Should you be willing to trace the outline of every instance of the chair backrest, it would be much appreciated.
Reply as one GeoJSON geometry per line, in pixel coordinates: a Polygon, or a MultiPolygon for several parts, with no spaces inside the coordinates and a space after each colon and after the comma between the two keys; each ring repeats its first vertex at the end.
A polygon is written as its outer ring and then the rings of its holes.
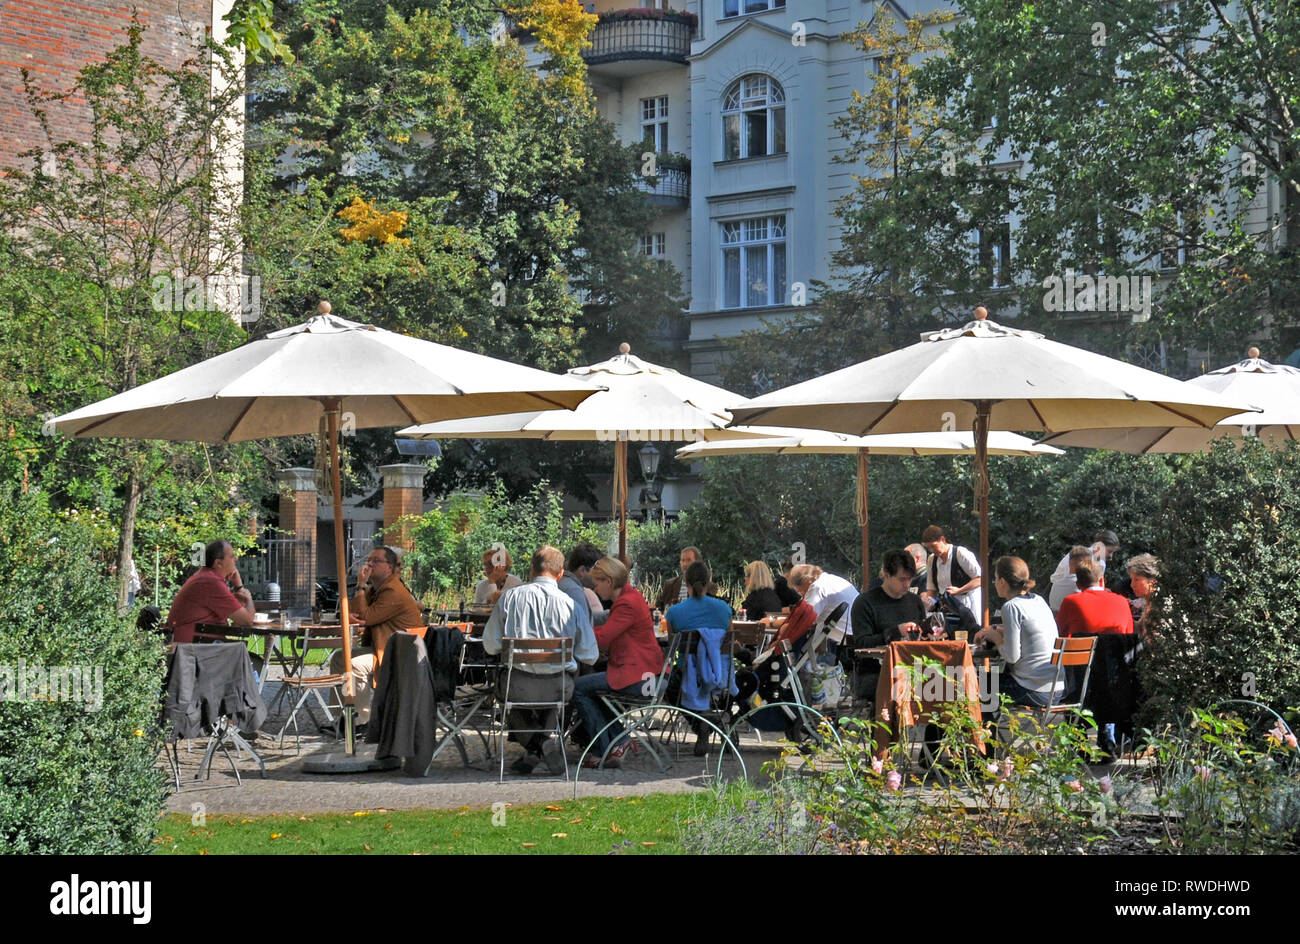
{"type": "MultiPolygon", "coordinates": [[[[1082,706],[1085,700],[1089,682],[1093,657],[1096,646],[1096,636],[1081,636],[1079,637],[1059,637],[1055,640],[1051,657],[1051,664],[1057,668],[1052,691],[1064,681],[1067,668],[1085,666],[1082,684],[1076,700],[1068,704],[1072,706],[1082,706]]],[[[1048,710],[1058,710],[1064,706],[1060,703],[1055,703],[1054,696],[1048,706],[1048,710]]]]}
{"type": "Polygon", "coordinates": [[[426,639],[426,634],[429,627],[426,625],[422,625],[414,627],[406,628],[402,631],[404,632],[412,634],[422,639],[426,639]]]}
{"type": "Polygon", "coordinates": [[[821,640],[813,639],[816,645],[811,647],[818,650],[822,642],[827,638],[837,634],[842,638],[843,634],[840,625],[843,621],[848,610],[848,603],[840,602],[819,621],[815,631],[821,633],[821,640]]]}
{"type": "Polygon", "coordinates": [[[755,621],[738,621],[732,623],[731,630],[737,645],[756,647],[761,646],[765,638],[766,630],[762,623],[755,621]]]}
{"type": "Polygon", "coordinates": [[[502,653],[509,665],[530,666],[532,670],[546,666],[564,668],[573,660],[573,640],[569,637],[539,638],[505,637],[502,641],[502,653]]]}

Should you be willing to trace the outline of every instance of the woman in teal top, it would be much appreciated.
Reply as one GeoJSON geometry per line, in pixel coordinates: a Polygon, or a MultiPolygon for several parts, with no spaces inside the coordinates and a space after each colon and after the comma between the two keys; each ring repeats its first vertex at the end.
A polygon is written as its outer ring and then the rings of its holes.
{"type": "MultiPolygon", "coordinates": [[[[690,591],[687,599],[668,608],[665,618],[672,633],[704,629],[729,630],[732,617],[731,607],[721,599],[705,595],[705,591],[711,581],[711,570],[703,561],[696,561],[689,566],[683,578],[690,591]]],[[[698,756],[708,754],[710,727],[700,721],[692,720],[690,725],[697,735],[693,753],[698,756]]]]}
{"type": "Polygon", "coordinates": [[[708,628],[726,630],[730,628],[732,613],[731,607],[724,601],[716,597],[706,596],[705,590],[711,581],[711,571],[707,564],[698,560],[689,566],[685,575],[685,581],[690,591],[687,599],[668,608],[665,614],[671,633],[708,628]]]}

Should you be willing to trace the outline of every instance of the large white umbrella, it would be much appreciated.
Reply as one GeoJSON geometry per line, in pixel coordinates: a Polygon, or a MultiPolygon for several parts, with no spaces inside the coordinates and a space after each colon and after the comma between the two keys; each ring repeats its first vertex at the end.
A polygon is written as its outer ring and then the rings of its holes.
{"type": "Polygon", "coordinates": [[[1199,453],[1217,439],[1255,436],[1268,443],[1273,444],[1300,438],[1300,369],[1285,365],[1276,365],[1261,359],[1257,348],[1250,348],[1246,360],[1209,372],[1186,383],[1238,398],[1261,408],[1260,412],[1230,416],[1211,428],[1142,427],[1125,429],[1080,429],[1054,435],[1048,440],[1057,445],[1107,449],[1137,454],[1199,453]]]}
{"type": "MultiPolygon", "coordinates": [[[[904,434],[885,434],[861,437],[821,430],[782,429],[773,427],[754,427],[753,431],[762,431],[770,438],[697,443],[678,449],[678,458],[689,459],[746,454],[798,455],[823,454],[854,454],[858,457],[856,509],[861,529],[863,587],[870,583],[869,562],[869,456],[873,454],[910,456],[971,454],[975,451],[973,433],[966,431],[957,431],[904,434]]],[[[1060,455],[1064,451],[1009,432],[991,430],[988,441],[988,453],[998,455],[1060,455]]]]}
{"type": "Polygon", "coordinates": [[[568,441],[607,441],[615,443],[613,503],[619,517],[619,555],[626,554],[627,482],[627,445],[629,441],[679,442],[684,441],[751,438],[757,434],[731,429],[729,408],[742,398],[729,391],[694,379],[675,370],[639,359],[624,342],[617,357],[593,365],[576,367],[566,373],[570,379],[602,389],[573,410],[548,410],[428,424],[402,430],[397,435],[410,438],[533,439],[568,441]]]}
{"type": "MultiPolygon", "coordinates": [[[[573,408],[596,392],[591,384],[333,317],[328,302],[320,303],[320,315],[187,368],[54,419],[55,428],[76,437],[110,437],[229,443],[261,438],[317,433],[323,416],[328,426],[333,494],[336,559],[341,591],[346,591],[338,438],[341,416],[354,428],[378,427],[531,408],[573,408]]],[[[350,633],[343,633],[348,698],[352,697],[350,633]]],[[[347,592],[340,592],[342,625],[350,625],[347,592]]],[[[349,736],[348,753],[355,747],[349,736]]]]}
{"type": "Polygon", "coordinates": [[[962,327],[927,333],[919,343],[754,399],[734,408],[735,424],[793,426],[837,431],[858,435],[968,428],[974,432],[976,501],[980,516],[980,544],[985,624],[989,599],[987,443],[991,428],[1055,433],[1071,429],[1146,426],[1180,426],[1209,428],[1228,416],[1256,408],[1252,405],[1114,359],[1049,340],[1035,332],[1013,329],[987,320],[987,311],[979,308],[975,320],[962,327]]]}

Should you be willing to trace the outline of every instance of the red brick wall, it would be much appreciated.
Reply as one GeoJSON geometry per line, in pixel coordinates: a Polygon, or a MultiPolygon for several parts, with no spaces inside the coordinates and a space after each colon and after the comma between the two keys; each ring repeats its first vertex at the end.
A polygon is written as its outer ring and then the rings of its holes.
{"type": "MultiPolygon", "coordinates": [[[[192,33],[204,34],[212,25],[213,0],[80,0],[0,0],[0,168],[17,164],[20,154],[34,147],[44,149],[48,143],[27,106],[20,69],[27,68],[39,88],[63,91],[71,86],[79,69],[90,62],[102,62],[107,52],[124,42],[134,7],[139,9],[141,22],[147,27],[142,40],[143,53],[169,68],[175,68],[190,55],[192,33]]],[[[85,109],[61,108],[49,115],[55,140],[76,140],[88,128],[85,109]]]]}

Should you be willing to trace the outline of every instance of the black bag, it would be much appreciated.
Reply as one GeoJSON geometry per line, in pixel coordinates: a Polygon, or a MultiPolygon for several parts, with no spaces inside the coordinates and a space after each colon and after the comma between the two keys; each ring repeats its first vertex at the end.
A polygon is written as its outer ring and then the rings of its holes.
{"type": "Polygon", "coordinates": [[[947,626],[947,639],[955,639],[955,631],[966,631],[970,639],[980,628],[977,619],[955,597],[947,593],[940,593],[937,597],[931,612],[940,613],[944,615],[947,626]]]}

